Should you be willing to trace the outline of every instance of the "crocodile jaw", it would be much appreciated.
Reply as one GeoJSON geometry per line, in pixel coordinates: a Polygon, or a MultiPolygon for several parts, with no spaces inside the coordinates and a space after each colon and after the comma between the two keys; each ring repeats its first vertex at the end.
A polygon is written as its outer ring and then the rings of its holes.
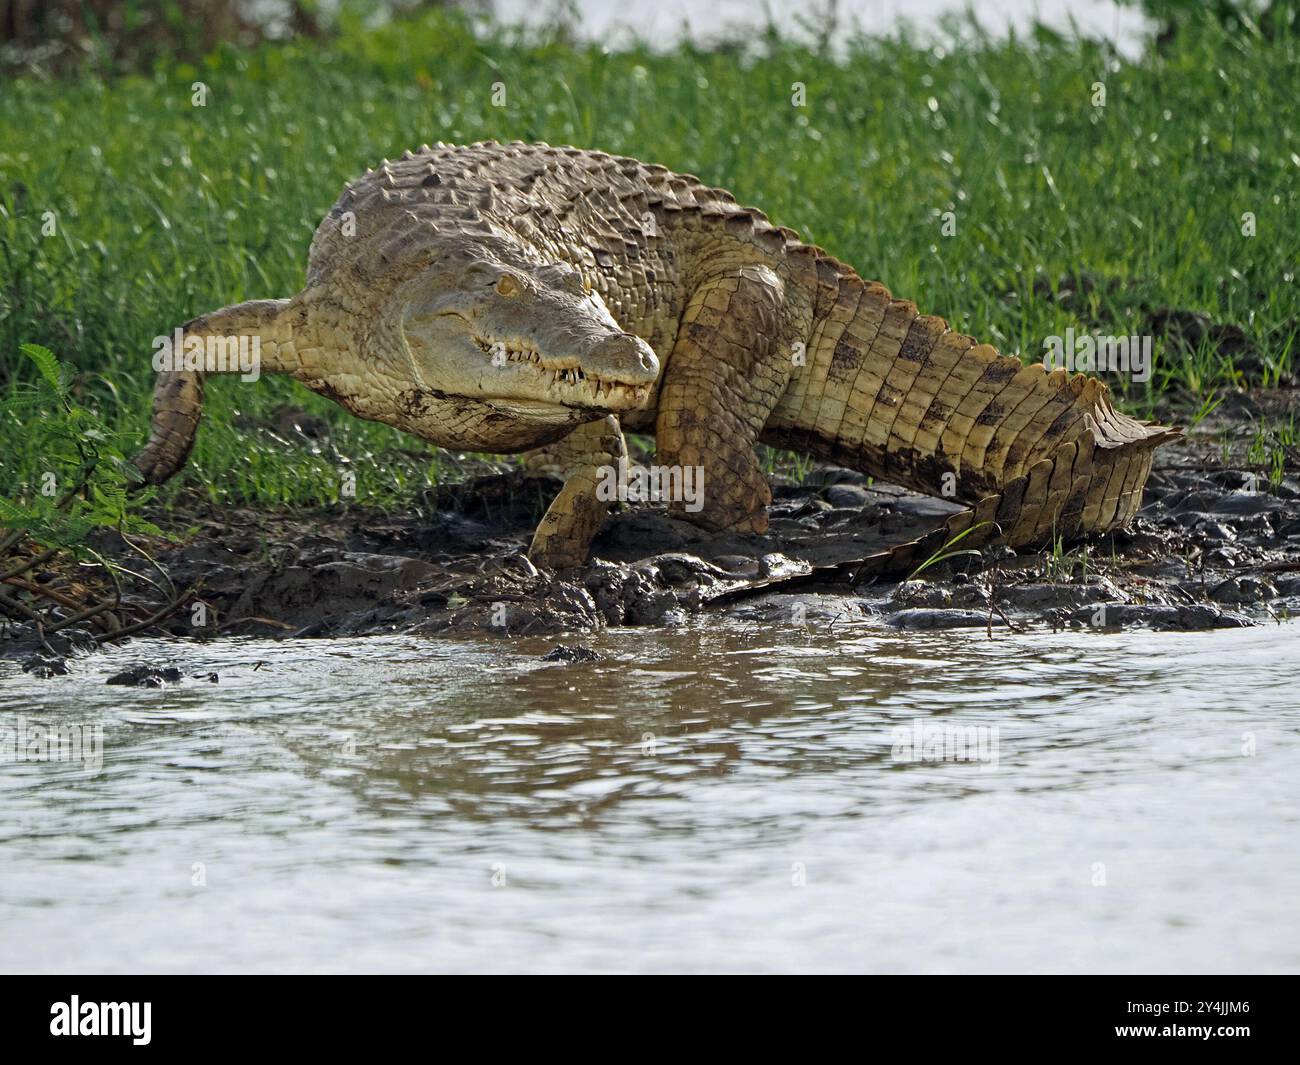
{"type": "MultiPolygon", "coordinates": [[[[517,336],[494,340],[471,332],[471,339],[490,365],[498,369],[513,368],[501,383],[511,391],[501,395],[485,394],[484,400],[495,407],[527,417],[548,417],[547,412],[575,408],[604,414],[634,411],[643,408],[651,397],[654,380],[628,381],[597,371],[590,360],[583,360],[575,356],[545,357],[526,339],[517,336]],[[529,398],[520,397],[516,390],[522,385],[529,398]]],[[[627,342],[645,347],[644,342],[628,337],[627,342]]]]}
{"type": "Polygon", "coordinates": [[[571,422],[576,412],[591,418],[639,410],[651,403],[660,366],[652,350],[643,340],[600,322],[595,330],[586,322],[556,330],[556,353],[543,353],[534,341],[517,333],[492,331],[478,316],[448,311],[407,321],[402,333],[409,375],[419,388],[475,402],[525,421],[547,424],[571,422]]]}

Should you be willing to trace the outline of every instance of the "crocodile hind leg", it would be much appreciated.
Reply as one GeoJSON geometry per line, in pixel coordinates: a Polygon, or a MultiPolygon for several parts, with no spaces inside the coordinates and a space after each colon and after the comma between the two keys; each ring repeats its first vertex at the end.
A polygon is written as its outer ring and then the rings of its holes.
{"type": "Polygon", "coordinates": [[[661,467],[698,468],[703,478],[698,512],[688,512],[684,500],[669,500],[669,512],[713,529],[760,533],[766,530],[771,492],[754,447],[790,378],[793,334],[785,312],[785,296],[781,282],[767,266],[746,266],[713,278],[695,290],[685,310],[660,391],[656,425],[657,462],[661,467]]]}
{"type": "Polygon", "coordinates": [[[580,566],[586,561],[591,543],[609,512],[613,496],[597,490],[627,454],[626,444],[616,417],[609,415],[601,419],[583,424],[556,443],[529,453],[525,461],[532,472],[558,473],[565,483],[537,527],[528,552],[530,561],[556,570],[580,566]]]}

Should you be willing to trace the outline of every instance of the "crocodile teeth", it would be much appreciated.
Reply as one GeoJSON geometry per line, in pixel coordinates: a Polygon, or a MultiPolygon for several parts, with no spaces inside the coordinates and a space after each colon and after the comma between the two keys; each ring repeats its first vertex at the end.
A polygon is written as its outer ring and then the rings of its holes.
{"type": "Polygon", "coordinates": [[[589,377],[585,371],[579,367],[561,368],[557,369],[544,366],[540,353],[534,349],[506,347],[501,343],[474,336],[473,340],[477,347],[495,360],[503,351],[508,362],[536,365],[543,374],[549,374],[550,387],[564,386],[575,388],[585,385],[591,396],[598,400],[602,398],[609,402],[616,395],[639,398],[645,389],[595,377],[589,377]]]}
{"type": "Polygon", "coordinates": [[[530,362],[535,363],[540,362],[540,356],[537,352],[529,350],[507,349],[507,357],[509,361],[518,362],[530,362]]]}

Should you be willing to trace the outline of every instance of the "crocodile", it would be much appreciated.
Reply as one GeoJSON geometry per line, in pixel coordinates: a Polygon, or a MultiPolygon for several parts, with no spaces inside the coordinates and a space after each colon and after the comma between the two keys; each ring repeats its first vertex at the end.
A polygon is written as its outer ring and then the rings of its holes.
{"type": "MultiPolygon", "coordinates": [[[[304,290],[291,298],[245,301],[197,318],[182,327],[187,337],[257,338],[261,372],[286,374],[362,418],[380,421],[445,448],[527,454],[529,468],[559,473],[564,485],[539,523],[528,551],[534,562],[557,569],[581,565],[613,501],[601,481],[627,454],[623,430],[654,434],[659,467],[700,471],[703,499],[689,512],[680,498],[668,501],[669,512],[714,530],[764,533],[772,494],[755,449],[759,443],[796,451],[965,506],[932,531],[863,562],[872,571],[900,570],[958,536],[969,546],[1030,547],[1102,534],[1128,524],[1138,511],[1154,448],[1181,430],[1136,420],[1116,410],[1107,386],[1095,378],[1023,362],[956,331],[767,217],[694,176],[593,149],[487,141],[467,146],[425,145],[350,182],[313,235],[304,290]]],[[[200,420],[206,364],[163,369],[156,380],[151,435],[135,463],[145,483],[162,483],[184,464],[200,420]]]]}

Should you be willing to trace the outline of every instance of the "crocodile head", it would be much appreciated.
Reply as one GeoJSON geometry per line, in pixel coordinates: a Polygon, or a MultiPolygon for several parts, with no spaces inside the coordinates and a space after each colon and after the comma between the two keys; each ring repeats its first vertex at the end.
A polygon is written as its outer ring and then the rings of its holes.
{"type": "Polygon", "coordinates": [[[531,424],[564,424],[638,409],[649,403],[659,372],[659,362],[647,342],[621,329],[598,294],[585,284],[581,272],[564,262],[536,262],[511,241],[494,238],[461,241],[445,246],[437,261],[408,289],[401,328],[417,384],[433,393],[452,397],[531,424]]]}

